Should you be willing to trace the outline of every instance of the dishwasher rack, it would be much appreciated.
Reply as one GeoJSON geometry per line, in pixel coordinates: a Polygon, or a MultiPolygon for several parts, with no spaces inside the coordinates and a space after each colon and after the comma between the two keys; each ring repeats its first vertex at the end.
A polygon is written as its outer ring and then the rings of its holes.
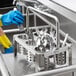
{"type": "MultiPolygon", "coordinates": [[[[34,58],[29,55],[32,55],[37,54],[35,55],[40,54],[39,57],[41,55],[42,57],[41,53],[35,53],[37,52],[33,51],[33,47],[29,47],[31,46],[29,45],[32,44],[32,46],[34,41],[33,34],[29,34],[33,32],[29,30],[33,30],[34,28],[34,33],[40,33],[38,32],[39,30],[38,31],[39,28],[42,29],[44,28],[45,30],[48,26],[50,28],[51,26],[51,33],[54,29],[55,35],[55,39],[56,37],[55,41],[56,47],[55,52],[51,53],[52,52],[45,53],[45,57],[49,57],[51,54],[51,56],[54,55],[54,60],[55,64],[60,65],[58,64],[62,65],[60,64],[64,64],[66,63],[61,63],[59,58],[58,60],[58,56],[60,59],[59,54],[61,57],[63,52],[65,57],[66,57],[66,61],[64,61],[68,63],[68,65],[64,65],[59,67],[59,66],[56,67],[60,69],[49,70],[51,71],[45,71],[45,74],[44,72],[40,72],[36,74],[32,74],[34,75],[38,75],[36,76],[40,75],[43,76],[41,75],[46,75],[47,73],[50,74],[54,74],[53,70],[54,72],[55,70],[55,74],[58,73],[63,72],[67,70],[69,71],[75,69],[72,64],[72,49],[71,48],[72,44],[67,42],[68,36],[69,35],[65,34],[65,39],[63,40],[60,39],[60,35],[64,36],[63,35],[63,31],[62,33],[60,29],[60,24],[58,18],[55,16],[47,13],[43,11],[41,11],[35,8],[29,6],[28,8],[27,6],[26,15],[26,30],[25,34],[22,34],[14,35],[13,39],[15,40],[13,41],[16,48],[17,45],[17,49],[14,50],[16,50],[14,54],[15,58],[17,55],[17,50],[21,50],[20,49],[24,51],[24,50],[28,50],[26,54],[28,53],[29,56],[27,57],[31,58],[29,57],[34,58]],[[34,22],[35,20],[35,27],[29,27],[29,10],[33,12],[35,15],[34,19],[35,18],[34,22]],[[35,19],[36,15],[46,22],[48,25],[46,26],[36,26],[36,17],[35,19]],[[54,24],[53,24],[50,22],[45,18],[42,16],[45,16],[50,17],[54,19],[56,23],[54,24]],[[30,40],[29,38],[31,35],[32,39],[31,43],[29,44],[30,40]],[[62,69],[66,69],[64,71],[60,70],[62,69]],[[68,52],[65,52],[65,50],[68,50],[68,52]],[[60,47],[60,45],[62,46],[64,47],[60,47]],[[27,41],[28,45],[26,43],[27,41]],[[57,60],[56,58],[57,56],[57,60]],[[58,61],[59,59],[59,63],[58,61]],[[68,54],[65,54],[66,53],[68,54]],[[61,67],[63,68],[60,68],[61,67]]],[[[39,67],[34,68],[37,70],[34,71],[37,72],[41,70],[43,70],[43,66],[42,68],[38,66],[39,67]],[[35,68],[40,68],[38,69],[35,68]]],[[[29,61],[31,60],[30,59],[26,59],[28,60],[28,62],[32,63],[30,62],[34,60],[29,61]]],[[[22,53],[23,55],[23,52],[22,53]]]]}

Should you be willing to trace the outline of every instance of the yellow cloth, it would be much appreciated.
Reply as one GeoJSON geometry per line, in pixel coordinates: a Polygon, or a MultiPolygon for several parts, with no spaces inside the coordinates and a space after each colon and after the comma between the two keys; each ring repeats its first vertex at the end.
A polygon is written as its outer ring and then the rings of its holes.
{"type": "Polygon", "coordinates": [[[5,48],[10,48],[8,47],[12,46],[12,44],[6,35],[5,34],[1,36],[0,37],[0,42],[3,46],[5,48]]]}
{"type": "Polygon", "coordinates": [[[1,19],[0,21],[0,27],[3,25],[1,19]]]}
{"type": "Polygon", "coordinates": [[[2,15],[0,15],[0,27],[3,25],[1,19],[2,15]]]}

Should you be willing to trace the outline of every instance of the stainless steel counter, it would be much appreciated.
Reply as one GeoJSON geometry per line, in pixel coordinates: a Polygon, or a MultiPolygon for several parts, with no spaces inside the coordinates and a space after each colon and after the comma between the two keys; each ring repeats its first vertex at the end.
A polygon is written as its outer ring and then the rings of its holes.
{"type": "MultiPolygon", "coordinates": [[[[72,4],[72,5],[69,7],[67,2],[64,0],[60,2],[56,0],[38,0],[39,2],[47,6],[48,7],[57,12],[60,14],[68,18],[69,19],[73,21],[76,22],[76,13],[75,13],[75,9],[74,9],[75,7],[74,7],[76,5],[72,4]],[[64,4],[66,2],[67,4],[66,5],[64,4]],[[63,4],[60,4],[63,3],[63,4]],[[70,9],[71,6],[71,9],[70,9]],[[65,6],[64,5],[65,5],[65,6]]],[[[72,1],[73,4],[75,2],[75,0],[72,1]]],[[[69,1],[69,2],[71,2],[69,1]]]]}

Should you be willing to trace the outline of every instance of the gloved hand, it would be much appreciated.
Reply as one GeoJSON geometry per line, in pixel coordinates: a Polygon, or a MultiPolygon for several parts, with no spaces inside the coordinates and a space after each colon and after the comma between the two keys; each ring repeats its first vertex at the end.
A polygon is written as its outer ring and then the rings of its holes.
{"type": "Polygon", "coordinates": [[[23,24],[24,20],[24,18],[22,14],[20,14],[22,13],[17,10],[13,10],[1,16],[1,20],[3,25],[5,26],[13,24],[18,25],[23,24]]]}
{"type": "Polygon", "coordinates": [[[14,47],[12,45],[11,47],[4,49],[4,53],[7,54],[15,52],[14,51],[14,47]]]}

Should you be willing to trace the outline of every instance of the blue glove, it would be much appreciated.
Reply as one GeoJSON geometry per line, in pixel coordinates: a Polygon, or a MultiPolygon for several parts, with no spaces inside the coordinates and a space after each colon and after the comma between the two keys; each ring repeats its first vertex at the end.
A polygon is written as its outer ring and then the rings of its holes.
{"type": "Polygon", "coordinates": [[[5,26],[13,24],[18,25],[23,24],[24,20],[24,18],[22,14],[20,14],[22,13],[17,10],[13,10],[9,12],[3,15],[2,14],[1,20],[3,25],[5,26]]]}
{"type": "Polygon", "coordinates": [[[14,51],[14,47],[12,46],[4,50],[5,55],[6,54],[13,53],[14,51]]]}

